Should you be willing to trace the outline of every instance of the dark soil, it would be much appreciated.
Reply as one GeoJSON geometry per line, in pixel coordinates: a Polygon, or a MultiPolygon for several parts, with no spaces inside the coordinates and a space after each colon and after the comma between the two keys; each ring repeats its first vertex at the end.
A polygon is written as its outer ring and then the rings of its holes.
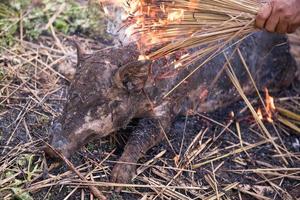
{"type": "MultiPolygon", "coordinates": [[[[255,185],[260,181],[265,180],[255,173],[247,172],[238,173],[228,172],[228,170],[254,169],[260,167],[263,161],[265,165],[276,166],[283,166],[282,160],[274,157],[274,149],[270,143],[256,147],[248,151],[225,158],[213,163],[215,167],[224,162],[216,175],[217,180],[220,185],[237,182],[248,185],[255,185]],[[233,161],[238,158],[245,160],[245,165],[240,165],[233,161]]],[[[168,136],[175,151],[179,154],[181,143],[183,140],[182,151],[184,152],[197,134],[202,130],[209,128],[203,139],[203,143],[213,137],[214,138],[222,132],[223,128],[200,116],[195,115],[193,116],[179,116],[173,126],[168,136]]],[[[76,153],[71,160],[73,164],[77,166],[86,162],[86,158],[101,161],[105,157],[107,152],[111,152],[113,148],[117,147],[116,154],[108,161],[115,161],[121,154],[124,142],[137,122],[133,122],[128,128],[119,132],[116,136],[117,140],[112,143],[108,142],[112,138],[106,138],[102,140],[96,140],[85,147],[91,151],[82,150],[76,153]]],[[[261,141],[261,137],[249,130],[249,125],[255,123],[249,111],[233,118],[229,115],[232,111],[237,113],[246,106],[242,101],[234,104],[227,108],[204,115],[223,124],[227,124],[230,120],[239,121],[241,127],[243,142],[253,144],[261,141]]],[[[163,143],[155,147],[145,155],[141,162],[145,162],[153,157],[163,150],[168,150],[164,156],[163,161],[158,161],[157,165],[163,165],[167,164],[175,167],[173,159],[175,155],[172,151],[167,142],[163,143]]],[[[220,137],[213,142],[209,149],[223,149],[234,144],[239,144],[238,135],[234,135],[228,131],[224,131],[220,137]]],[[[299,155],[300,151],[300,147],[295,144],[300,140],[300,136],[292,133],[288,136],[280,130],[280,135],[284,144],[290,152],[299,155]]],[[[295,198],[300,198],[299,180],[280,179],[273,182],[277,184],[280,183],[282,188],[290,193],[295,198]]],[[[71,192],[73,188],[67,186],[62,188],[59,184],[51,188],[50,193],[47,198],[50,199],[63,199],[71,192]]],[[[206,185],[204,176],[211,173],[211,165],[207,164],[199,168],[193,176],[196,181],[200,184],[206,185]]],[[[8,133],[9,129],[5,128],[17,115],[13,112],[6,115],[5,120],[1,120],[1,132],[8,133]]],[[[47,137],[47,127],[37,127],[31,126],[34,137],[43,138],[47,137]]],[[[140,199],[141,195],[131,194],[128,190],[120,196],[116,195],[111,199],[140,199]]],[[[15,134],[14,143],[24,142],[26,139],[22,133],[23,131],[21,127],[15,134]]],[[[43,199],[47,193],[49,188],[32,194],[35,199],[43,199]]],[[[300,168],[300,160],[290,160],[288,167],[295,168],[300,168]]],[[[60,174],[67,170],[66,165],[51,171],[51,174],[60,174]]],[[[239,199],[237,191],[232,190],[225,194],[232,199],[239,199]]],[[[68,199],[81,199],[81,192],[77,191],[68,199]]],[[[190,178],[190,173],[182,173],[181,181],[190,178]]],[[[292,89],[280,93],[284,96],[293,93],[292,89]]],[[[28,121],[33,124],[37,124],[35,120],[27,116],[28,121]]],[[[150,169],[144,173],[150,176],[154,176],[150,169]]],[[[85,198],[89,199],[89,191],[85,189],[85,198]]],[[[243,199],[254,199],[249,195],[243,195],[243,199]]],[[[105,165],[113,167],[113,162],[106,162],[105,165]]],[[[273,198],[275,193],[265,194],[268,197],[273,198]]],[[[187,192],[188,197],[195,198],[192,193],[187,192]]],[[[230,126],[232,131],[236,132],[234,125],[230,126]]],[[[231,152],[226,150],[220,153],[224,154],[231,152]]],[[[278,194],[275,199],[282,199],[278,194]]],[[[139,191],[150,191],[147,189],[142,189],[139,191]]],[[[101,179],[101,181],[110,181],[107,179],[101,179]]],[[[268,182],[262,185],[268,186],[268,182]]],[[[270,123],[267,127],[271,129],[270,123]]],[[[138,184],[143,182],[135,181],[138,184]]],[[[276,133],[271,133],[276,137],[276,133]]],[[[257,129],[254,125],[253,129],[257,129]]],[[[174,173],[169,175],[175,175],[174,173]]]]}
{"type": "MultiPolygon", "coordinates": [[[[279,199],[300,198],[300,192],[299,171],[294,172],[294,177],[279,177],[275,175],[257,173],[242,170],[268,168],[300,168],[300,135],[276,121],[276,115],[274,119],[279,135],[274,130],[272,124],[264,122],[273,137],[277,138],[276,143],[286,148],[292,157],[286,156],[288,164],[284,163],[271,143],[266,143],[242,152],[221,158],[195,169],[195,173],[184,172],[171,184],[176,186],[189,185],[202,187],[201,195],[206,194],[206,198],[215,193],[207,178],[214,176],[220,192],[224,192],[229,199],[239,199],[240,193],[243,199],[255,199],[251,194],[242,193],[236,189],[226,191],[222,190],[227,184],[237,183],[241,186],[265,186],[272,189],[271,191],[265,190],[259,194],[272,199],[279,199]],[[276,192],[272,184],[282,189],[276,192]],[[218,167],[216,173],[212,173],[218,167]],[[241,170],[234,172],[231,170],[241,170]]],[[[240,126],[242,140],[244,145],[260,143],[263,139],[262,135],[258,134],[259,130],[250,112],[246,110],[243,114],[238,113],[246,106],[243,101],[239,101],[226,108],[217,111],[213,113],[201,113],[188,116],[178,116],[168,136],[174,151],[166,141],[150,150],[139,163],[144,163],[156,156],[160,152],[167,150],[165,154],[154,163],[155,167],[150,167],[138,177],[146,177],[154,179],[165,185],[176,175],[176,171],[167,169],[162,170],[156,166],[176,167],[174,160],[175,154],[180,154],[181,158],[185,157],[184,153],[199,132],[207,129],[201,140],[202,144],[211,140],[201,153],[196,157],[192,164],[208,161],[215,156],[208,156],[217,150],[218,157],[231,153],[233,149],[228,147],[236,144],[235,150],[239,148],[240,141],[236,127],[237,121],[240,126]],[[231,122],[230,128],[232,132],[212,121],[213,119],[225,126],[231,122]],[[162,172],[163,176],[156,172],[162,172]],[[233,111],[235,115],[231,116],[233,111]]],[[[20,122],[20,111],[33,102],[29,99],[22,100],[11,100],[6,104],[0,107],[0,141],[2,157],[7,156],[2,151],[13,133],[12,139],[8,146],[12,148],[36,139],[48,140],[50,123],[57,118],[46,112],[41,105],[35,105],[34,112],[27,112],[20,122]]],[[[112,136],[91,142],[71,157],[71,162],[76,166],[87,163],[90,158],[99,163],[111,152],[116,148],[116,151],[103,164],[111,169],[120,156],[126,140],[137,123],[138,119],[128,126],[126,130],[121,130],[112,136]]],[[[75,188],[71,186],[58,184],[52,187],[46,187],[31,193],[33,199],[64,199],[75,188]]],[[[47,97],[44,102],[52,108],[58,116],[62,111],[68,85],[66,81],[61,81],[59,90],[47,97]],[[56,98],[60,100],[51,100],[56,98]]],[[[139,199],[147,193],[156,196],[152,189],[133,189],[125,188],[120,195],[114,194],[111,199],[139,199]]],[[[23,187],[30,189],[30,185],[67,171],[67,167],[63,165],[48,172],[40,172],[43,176],[31,183],[23,187]]],[[[291,87],[279,93],[272,94],[276,100],[282,97],[300,97],[295,88],[291,87]]],[[[177,189],[176,191],[192,199],[202,199],[198,191],[177,189]]],[[[81,199],[83,191],[78,189],[68,199],[81,199]]],[[[110,176],[99,173],[101,177],[95,178],[95,181],[109,181],[110,176]]],[[[90,193],[88,189],[84,189],[84,199],[90,199],[90,193]]],[[[142,185],[149,184],[138,178],[133,183],[142,185]]],[[[39,145],[37,156],[44,157],[39,145]]],[[[52,166],[53,160],[47,158],[47,165],[52,166]]],[[[112,190],[105,188],[105,194],[111,194],[112,190]]],[[[262,107],[257,103],[252,103],[255,108],[262,107]]],[[[299,111],[299,103],[294,107],[299,111]]],[[[191,165],[187,165],[185,169],[191,169],[191,165]]],[[[250,99],[255,102],[257,96],[250,99]]],[[[19,94],[24,97],[30,95],[19,94]]],[[[277,103],[281,105],[283,103],[278,101],[277,103]]],[[[249,192],[255,192],[251,188],[249,192]]],[[[94,169],[90,167],[87,171],[94,169]]],[[[282,174],[286,173],[283,169],[282,174]]]]}

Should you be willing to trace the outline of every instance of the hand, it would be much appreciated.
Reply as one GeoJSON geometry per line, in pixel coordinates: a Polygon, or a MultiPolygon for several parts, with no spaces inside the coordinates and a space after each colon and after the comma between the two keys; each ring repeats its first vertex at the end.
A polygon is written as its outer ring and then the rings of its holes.
{"type": "Polygon", "coordinates": [[[270,32],[275,32],[282,33],[282,34],[295,32],[296,30],[300,25],[300,0],[270,0],[270,2],[265,4],[261,9],[258,14],[256,20],[256,25],[258,28],[265,29],[270,32]]]}

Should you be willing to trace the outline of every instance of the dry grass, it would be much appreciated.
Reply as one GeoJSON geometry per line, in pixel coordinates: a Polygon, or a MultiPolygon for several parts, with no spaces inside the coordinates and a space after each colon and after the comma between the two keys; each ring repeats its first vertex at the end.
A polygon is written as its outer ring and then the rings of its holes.
{"type": "MultiPolygon", "coordinates": [[[[173,135],[170,141],[177,150],[181,149],[181,155],[175,159],[167,144],[157,147],[153,150],[137,165],[138,169],[132,184],[123,184],[124,199],[155,199],[247,199],[291,199],[299,194],[300,169],[300,149],[298,128],[300,124],[299,116],[300,110],[300,101],[299,94],[289,95],[274,98],[277,109],[274,113],[273,123],[268,123],[265,119],[261,120],[257,115],[256,111],[258,107],[264,107],[264,95],[260,94],[262,98],[249,98],[244,95],[235,77],[234,70],[229,66],[226,71],[246,102],[245,108],[234,108],[235,117],[221,119],[216,116],[196,113],[176,122],[179,127],[186,127],[179,130],[172,128],[173,135]],[[185,134],[185,140],[181,139],[185,134]]],[[[21,199],[93,199],[94,195],[87,189],[93,186],[106,195],[111,194],[111,187],[121,185],[109,182],[111,168],[117,158],[110,137],[97,142],[94,148],[85,147],[71,161],[75,167],[70,169],[60,166],[56,163],[49,163],[40,147],[48,135],[48,123],[61,114],[61,106],[65,100],[67,80],[71,78],[65,70],[76,63],[76,55],[75,50],[68,41],[69,37],[53,31],[51,37],[41,37],[38,42],[34,43],[15,38],[16,44],[10,48],[1,46],[0,65],[0,131],[1,135],[0,160],[0,199],[11,199],[15,196],[21,199]]],[[[77,38],[83,44],[92,47],[101,45],[90,40],[77,38]]],[[[294,41],[299,41],[299,36],[294,36],[294,41]]],[[[223,117],[226,111],[222,111],[223,117]]]]}
{"type": "Polygon", "coordinates": [[[117,1],[116,4],[122,5],[129,14],[128,18],[124,23],[126,28],[125,35],[136,41],[141,45],[141,50],[145,52],[147,58],[151,59],[155,59],[180,51],[185,51],[191,48],[202,46],[207,46],[204,50],[197,51],[190,55],[184,57],[179,61],[184,67],[196,59],[199,59],[210,53],[220,50],[223,45],[227,44],[237,38],[246,36],[256,30],[254,24],[255,18],[261,4],[254,0],[191,0],[153,1],[135,0],[131,1],[123,0],[125,1],[117,1]],[[158,46],[162,47],[155,51],[147,52],[150,48],[158,46]]]}
{"type": "Polygon", "coordinates": [[[202,64],[195,69],[185,78],[178,83],[165,97],[169,95],[206,63],[220,54],[221,54],[225,47],[237,43],[256,31],[255,24],[255,18],[261,6],[262,5],[255,0],[180,0],[166,1],[162,0],[156,1],[134,0],[121,0],[117,1],[103,0],[104,11],[106,6],[112,3],[118,6],[123,7],[127,14],[127,17],[122,24],[121,33],[121,37],[130,38],[127,40],[137,42],[141,51],[140,60],[149,59],[153,60],[174,54],[181,54],[180,58],[173,61],[170,65],[179,70],[188,66],[198,60],[203,60],[202,64]],[[188,51],[197,48],[197,51],[188,51]]]}
{"type": "MultiPolygon", "coordinates": [[[[75,51],[68,43],[63,35],[57,35],[52,39],[46,37],[40,40],[40,45],[24,41],[9,49],[4,48],[4,52],[1,56],[2,68],[5,72],[1,84],[4,92],[1,97],[2,105],[1,118],[10,116],[10,112],[15,112],[18,117],[10,122],[12,132],[5,133],[3,143],[7,153],[0,159],[1,184],[0,191],[4,199],[9,199],[15,195],[27,200],[30,196],[40,199],[39,193],[46,198],[58,198],[57,192],[62,190],[60,198],[70,199],[74,198],[81,199],[93,196],[87,188],[93,186],[106,195],[111,194],[111,186],[125,186],[124,193],[142,199],[160,199],[164,198],[183,199],[227,199],[237,195],[241,199],[247,197],[254,199],[283,199],[290,198],[298,193],[296,183],[300,180],[299,169],[300,154],[291,147],[287,147],[288,138],[297,133],[281,122],[275,114],[274,121],[274,127],[268,123],[264,132],[258,127],[262,125],[243,108],[234,112],[243,114],[240,120],[219,121],[201,113],[192,113],[199,117],[199,123],[207,124],[198,132],[185,137],[190,139],[184,142],[182,153],[176,162],[167,154],[168,144],[151,152],[138,167],[138,173],[134,180],[133,184],[117,184],[109,182],[110,171],[116,157],[113,151],[104,150],[100,158],[84,147],[81,159],[81,164],[76,164],[74,169],[61,168],[57,173],[57,163],[49,164],[42,151],[37,148],[43,144],[41,140],[45,139],[48,135],[35,135],[40,132],[34,129],[35,123],[29,123],[28,118],[32,113],[37,117],[55,118],[61,111],[53,109],[55,104],[60,105],[64,100],[63,90],[65,79],[63,74],[57,71],[60,65],[75,64],[75,51]],[[44,82],[36,78],[36,74],[48,74],[44,82]],[[264,157],[259,152],[269,148],[268,155],[264,157]],[[18,144],[17,137],[23,137],[24,141],[18,144]],[[288,188],[287,183],[293,183],[293,188],[288,188]],[[255,139],[248,139],[251,134],[255,139]],[[279,134],[276,136],[275,127],[279,134]]],[[[276,98],[278,114],[294,124],[299,126],[299,96],[276,98]]],[[[248,106],[253,108],[255,112],[259,105],[251,99],[248,106]]],[[[111,140],[102,140],[101,145],[110,144],[111,140]]],[[[184,124],[189,123],[189,119],[183,120],[184,124]]],[[[293,144],[297,146],[297,140],[292,140],[293,144]]],[[[176,149],[176,141],[171,140],[176,149]]],[[[234,82],[234,74],[230,71],[232,76],[234,82]]]]}

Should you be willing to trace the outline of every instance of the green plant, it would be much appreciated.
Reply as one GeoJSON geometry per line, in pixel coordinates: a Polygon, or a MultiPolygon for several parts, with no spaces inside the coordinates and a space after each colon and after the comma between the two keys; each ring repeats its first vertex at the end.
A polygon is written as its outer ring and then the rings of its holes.
{"type": "Polygon", "coordinates": [[[41,6],[36,6],[32,5],[30,0],[14,0],[7,3],[0,3],[0,45],[13,45],[14,37],[18,35],[21,26],[23,29],[23,34],[25,39],[32,40],[38,39],[41,34],[51,34],[50,26],[52,25],[56,31],[69,35],[79,33],[87,35],[92,37],[95,36],[103,35],[105,27],[103,19],[103,15],[98,7],[98,2],[92,2],[87,5],[82,5],[73,0],[74,1],[54,0],[41,0],[41,6]],[[54,21],[51,25],[47,24],[52,20],[54,21]]]}
{"type": "Polygon", "coordinates": [[[11,191],[14,197],[14,199],[27,200],[31,200],[33,199],[28,191],[24,190],[24,185],[29,183],[40,173],[42,168],[41,159],[38,159],[37,155],[31,154],[22,154],[17,156],[15,160],[10,167],[6,169],[4,173],[0,175],[0,180],[5,184],[0,186],[0,192],[11,191]],[[19,172],[21,171],[22,173],[19,172]]]}

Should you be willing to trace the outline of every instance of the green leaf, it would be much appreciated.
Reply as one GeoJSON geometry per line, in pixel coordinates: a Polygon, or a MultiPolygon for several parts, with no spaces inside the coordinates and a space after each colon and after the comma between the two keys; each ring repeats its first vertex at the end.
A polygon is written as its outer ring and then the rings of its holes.
{"type": "Polygon", "coordinates": [[[70,26],[66,23],[67,22],[61,19],[56,19],[56,21],[54,23],[54,27],[60,31],[66,34],[67,32],[68,34],[69,27],[70,26]]]}
{"type": "Polygon", "coordinates": [[[6,179],[7,178],[11,177],[16,173],[14,173],[11,171],[6,171],[5,174],[6,179]]]}
{"type": "Polygon", "coordinates": [[[18,165],[23,167],[27,165],[27,159],[23,156],[21,157],[17,160],[17,163],[18,165]]]}
{"type": "Polygon", "coordinates": [[[28,192],[23,191],[21,188],[11,188],[14,194],[16,199],[23,200],[33,200],[33,199],[28,192]]]}

